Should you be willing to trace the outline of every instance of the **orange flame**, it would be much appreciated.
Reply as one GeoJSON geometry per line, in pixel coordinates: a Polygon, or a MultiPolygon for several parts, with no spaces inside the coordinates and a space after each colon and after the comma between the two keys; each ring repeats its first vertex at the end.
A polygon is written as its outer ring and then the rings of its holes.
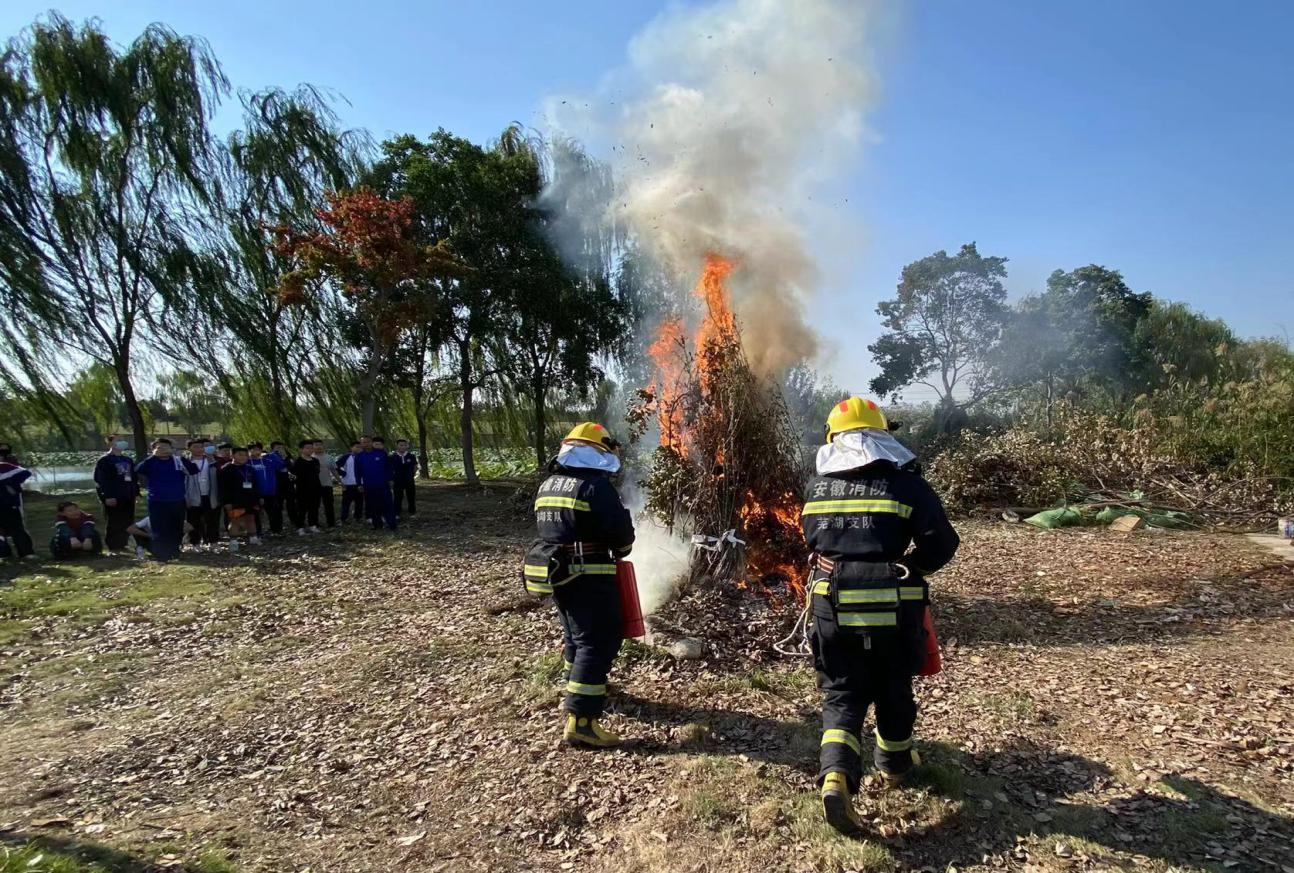
{"type": "MultiPolygon", "coordinates": [[[[657,374],[651,388],[656,400],[661,444],[683,455],[696,446],[683,412],[691,371],[703,395],[711,395],[724,362],[731,359],[724,352],[740,341],[726,281],[737,265],[731,259],[712,253],[707,255],[701,277],[692,292],[704,306],[704,315],[691,341],[696,355],[690,359],[682,319],[675,318],[663,322],[648,350],[657,374]]],[[[795,492],[763,499],[747,487],[741,496],[738,514],[743,537],[748,541],[746,579],[736,581],[744,586],[748,580],[758,583],[774,575],[787,579],[797,597],[803,598],[803,569],[784,556],[803,553],[799,497],[795,492]]],[[[698,487],[724,487],[725,472],[718,468],[710,481],[697,482],[698,487]]],[[[713,448],[716,468],[725,463],[722,446],[713,448]]]]}
{"type": "Polygon", "coordinates": [[[683,421],[682,395],[686,378],[685,361],[686,348],[683,321],[674,317],[661,324],[656,338],[649,347],[648,352],[656,367],[657,376],[651,387],[652,392],[656,394],[657,414],[662,445],[681,448],[684,434],[683,421]]]}

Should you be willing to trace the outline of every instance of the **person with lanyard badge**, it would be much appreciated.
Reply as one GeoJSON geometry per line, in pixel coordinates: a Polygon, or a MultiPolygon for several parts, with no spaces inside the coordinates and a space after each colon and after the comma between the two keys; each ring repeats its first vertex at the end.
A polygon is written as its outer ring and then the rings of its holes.
{"type": "Polygon", "coordinates": [[[0,443],[0,537],[7,537],[18,557],[27,560],[35,560],[34,543],[25,525],[22,484],[32,476],[32,471],[21,466],[9,443],[0,443]]]}
{"type": "Polygon", "coordinates": [[[187,519],[191,526],[190,543],[196,548],[213,548],[219,543],[221,510],[219,502],[217,475],[218,470],[217,449],[210,440],[196,439],[188,442],[190,460],[196,468],[196,474],[186,482],[187,519]]]}
{"type": "Polygon", "coordinates": [[[364,491],[360,472],[359,457],[363,450],[361,442],[351,444],[350,453],[339,461],[339,472],[342,484],[341,521],[343,525],[347,522],[353,508],[355,523],[362,523],[365,517],[364,508],[364,491]]]}
{"type": "Polygon", "coordinates": [[[257,476],[248,463],[248,450],[243,447],[232,447],[230,462],[222,467],[218,473],[219,495],[227,520],[230,551],[235,553],[239,551],[241,537],[248,536],[250,545],[260,545],[260,540],[256,534],[254,521],[260,509],[260,496],[257,486],[257,476]]]}
{"type": "Polygon", "coordinates": [[[129,537],[127,530],[134,520],[139,490],[134,475],[135,461],[123,452],[130,444],[116,435],[109,435],[107,439],[109,450],[96,463],[93,476],[100,501],[103,505],[106,528],[104,536],[104,543],[109,554],[114,554],[127,548],[129,537]]]}
{"type": "Polygon", "coordinates": [[[192,461],[174,455],[171,440],[161,437],[154,442],[152,455],[139,463],[134,470],[147,490],[148,521],[153,554],[159,561],[169,561],[178,555],[186,524],[187,491],[189,481],[198,475],[198,468],[192,461]]]}

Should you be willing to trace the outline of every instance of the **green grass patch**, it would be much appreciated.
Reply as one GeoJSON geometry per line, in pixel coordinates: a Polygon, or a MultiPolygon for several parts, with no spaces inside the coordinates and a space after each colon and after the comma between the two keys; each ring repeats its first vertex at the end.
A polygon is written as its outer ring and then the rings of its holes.
{"type": "Polygon", "coordinates": [[[815,869],[828,870],[887,871],[895,869],[896,860],[886,846],[876,842],[842,836],[826,824],[823,818],[819,794],[815,792],[798,795],[791,804],[787,818],[792,834],[807,845],[807,859],[815,869]]]}
{"type": "Polygon", "coordinates": [[[973,703],[981,709],[998,717],[1011,722],[1024,722],[1033,719],[1037,714],[1037,704],[1029,693],[1018,691],[1011,691],[1003,693],[982,695],[975,698],[973,703]]]}
{"type": "Polygon", "coordinates": [[[751,671],[704,678],[696,681],[692,686],[697,695],[724,694],[742,694],[752,691],[764,692],[789,700],[796,700],[812,690],[816,683],[815,677],[808,671],[756,668],[751,671]]]}
{"type": "MultiPolygon", "coordinates": [[[[0,873],[150,873],[159,869],[156,862],[163,855],[180,855],[182,850],[171,846],[151,847],[146,855],[137,855],[101,844],[61,838],[38,837],[20,845],[0,845],[0,873]]],[[[186,873],[236,873],[237,868],[220,852],[208,849],[195,859],[169,868],[186,873]]]]}
{"type": "Polygon", "coordinates": [[[101,572],[107,568],[88,564],[60,565],[56,574],[47,572],[21,576],[11,585],[0,588],[0,618],[7,623],[6,632],[11,637],[19,633],[13,622],[50,617],[66,617],[77,623],[92,624],[105,620],[115,609],[153,605],[162,601],[173,601],[209,595],[213,589],[210,568],[179,564],[164,565],[154,564],[108,573],[101,572]]]}

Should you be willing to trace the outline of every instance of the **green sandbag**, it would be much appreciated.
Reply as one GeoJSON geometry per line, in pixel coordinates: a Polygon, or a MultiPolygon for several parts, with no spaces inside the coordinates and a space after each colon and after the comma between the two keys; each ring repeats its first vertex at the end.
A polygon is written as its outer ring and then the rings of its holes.
{"type": "Polygon", "coordinates": [[[1076,510],[1068,508],[1057,508],[1043,511],[1024,519],[1025,523],[1044,529],[1052,529],[1083,524],[1082,515],[1076,510]]]}
{"type": "Polygon", "coordinates": [[[1189,529],[1193,527],[1187,514],[1183,512],[1167,510],[1159,512],[1154,512],[1136,508],[1112,507],[1103,508],[1095,517],[1095,521],[1107,526],[1117,519],[1126,515],[1135,515],[1145,520],[1149,526],[1170,529],[1189,529]]]}
{"type": "Polygon", "coordinates": [[[1167,511],[1163,512],[1147,513],[1143,516],[1148,524],[1155,527],[1171,529],[1189,529],[1194,527],[1186,513],[1178,511],[1167,511]]]}

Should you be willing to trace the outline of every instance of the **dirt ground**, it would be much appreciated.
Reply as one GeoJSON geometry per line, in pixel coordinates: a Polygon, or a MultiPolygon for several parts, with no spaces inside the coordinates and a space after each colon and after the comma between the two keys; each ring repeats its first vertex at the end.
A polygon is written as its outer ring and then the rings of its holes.
{"type": "Polygon", "coordinates": [[[1145,870],[1294,871],[1294,570],[1241,536],[1077,530],[1046,532],[1006,524],[964,523],[962,555],[933,581],[946,670],[919,683],[918,741],[925,763],[910,786],[891,792],[869,782],[858,802],[872,834],[865,842],[836,837],[818,822],[813,784],[819,735],[817,696],[807,662],[774,656],[769,645],[795,618],[755,597],[734,602],[697,597],[677,613],[683,629],[711,640],[706,659],[680,663],[657,649],[631,643],[615,669],[611,727],[638,742],[612,753],[581,753],[559,747],[557,624],[550,605],[521,595],[517,563],[531,530],[510,485],[481,492],[448,485],[423,488],[420,516],[394,536],[352,528],[239,555],[194,555],[171,567],[120,560],[0,568],[0,871],[472,871],[1145,870]]]}

